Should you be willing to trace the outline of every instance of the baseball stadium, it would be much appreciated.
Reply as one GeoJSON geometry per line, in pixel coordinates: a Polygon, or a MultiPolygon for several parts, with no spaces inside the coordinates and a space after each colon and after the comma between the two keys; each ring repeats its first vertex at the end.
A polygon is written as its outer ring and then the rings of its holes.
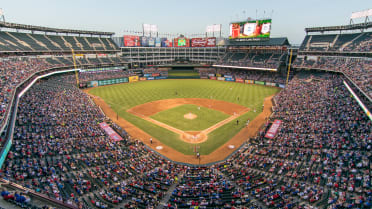
{"type": "Polygon", "coordinates": [[[125,29],[123,34],[86,29],[43,26],[5,20],[5,12],[0,8],[0,72],[1,76],[0,119],[0,209],[16,208],[39,209],[59,208],[64,209],[153,208],[162,209],[191,208],[240,208],[263,209],[271,208],[304,209],[372,208],[372,115],[372,21],[372,9],[351,12],[350,22],[328,26],[314,20],[313,26],[301,28],[304,32],[297,46],[289,37],[276,35],[275,19],[272,14],[260,17],[252,18],[235,18],[226,25],[220,24],[207,25],[206,30],[198,33],[183,31],[175,33],[163,31],[155,24],[141,24],[138,30],[125,29]]]}

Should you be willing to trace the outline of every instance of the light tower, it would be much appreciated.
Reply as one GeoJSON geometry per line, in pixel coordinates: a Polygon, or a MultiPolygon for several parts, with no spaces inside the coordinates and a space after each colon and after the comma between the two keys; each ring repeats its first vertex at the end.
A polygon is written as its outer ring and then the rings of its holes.
{"type": "Polygon", "coordinates": [[[0,21],[1,21],[5,22],[5,18],[4,13],[2,8],[0,8],[0,21]]]}

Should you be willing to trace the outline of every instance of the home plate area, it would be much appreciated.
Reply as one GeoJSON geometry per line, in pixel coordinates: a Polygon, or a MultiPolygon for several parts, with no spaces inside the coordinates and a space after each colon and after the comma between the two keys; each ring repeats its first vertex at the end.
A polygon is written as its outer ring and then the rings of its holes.
{"type": "Polygon", "coordinates": [[[188,113],[184,115],[184,118],[187,119],[192,120],[198,117],[197,116],[197,115],[192,113],[188,113]]]}

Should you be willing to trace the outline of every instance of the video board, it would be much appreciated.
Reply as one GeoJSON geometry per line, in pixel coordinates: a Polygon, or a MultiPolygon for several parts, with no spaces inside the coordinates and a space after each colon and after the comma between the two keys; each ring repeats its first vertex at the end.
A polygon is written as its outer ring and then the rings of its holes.
{"type": "Polygon", "coordinates": [[[241,22],[235,22],[230,24],[230,28],[229,39],[265,39],[270,37],[271,27],[271,19],[265,19],[263,20],[253,20],[241,22]]]}

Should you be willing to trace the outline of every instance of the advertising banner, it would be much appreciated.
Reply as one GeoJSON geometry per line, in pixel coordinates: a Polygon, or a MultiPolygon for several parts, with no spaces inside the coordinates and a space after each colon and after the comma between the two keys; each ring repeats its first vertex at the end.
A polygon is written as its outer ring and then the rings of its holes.
{"type": "Polygon", "coordinates": [[[236,82],[239,83],[244,83],[244,80],[240,78],[236,78],[236,82]]]}
{"type": "Polygon", "coordinates": [[[161,47],[161,39],[160,38],[156,38],[155,41],[155,47],[161,47]]]}
{"type": "Polygon", "coordinates": [[[205,47],[207,42],[207,39],[205,38],[192,38],[191,41],[191,47],[205,47]]]}
{"type": "Polygon", "coordinates": [[[212,80],[216,80],[218,79],[214,76],[210,76],[212,77],[210,77],[208,78],[212,80]]]}
{"type": "Polygon", "coordinates": [[[266,82],[266,85],[269,86],[276,86],[276,83],[266,82]]]}
{"type": "Polygon", "coordinates": [[[172,46],[177,47],[190,47],[190,43],[189,39],[185,38],[175,38],[173,42],[174,45],[172,46]]]}
{"type": "Polygon", "coordinates": [[[145,77],[140,77],[139,80],[142,81],[144,81],[148,79],[145,77]]]}
{"type": "Polygon", "coordinates": [[[128,77],[123,77],[125,78],[119,78],[119,81],[123,83],[125,83],[129,82],[129,81],[128,77]]]}
{"type": "Polygon", "coordinates": [[[170,47],[168,46],[168,42],[167,38],[161,38],[161,47],[170,47]]]}
{"type": "Polygon", "coordinates": [[[235,22],[230,24],[229,37],[229,39],[259,39],[268,38],[270,37],[271,23],[271,19],[265,19],[261,20],[253,20],[241,22],[235,22]]]}
{"type": "Polygon", "coordinates": [[[216,75],[214,74],[208,74],[209,77],[214,77],[216,75]]]}
{"type": "Polygon", "coordinates": [[[152,75],[151,73],[152,77],[160,76],[160,74],[158,73],[152,73],[152,75]]]}
{"type": "Polygon", "coordinates": [[[120,141],[124,139],[112,129],[107,123],[103,122],[99,124],[102,129],[106,132],[113,141],[120,141]]]}
{"type": "Polygon", "coordinates": [[[88,82],[87,86],[88,88],[93,87],[97,87],[98,85],[98,81],[92,81],[88,82]]]}
{"type": "Polygon", "coordinates": [[[148,44],[149,42],[148,46],[151,47],[155,47],[155,38],[153,37],[149,37],[148,40],[148,44]]]}
{"type": "Polygon", "coordinates": [[[228,77],[227,78],[226,76],[225,81],[235,81],[234,78],[228,77]]]}
{"type": "Polygon", "coordinates": [[[222,75],[218,73],[216,75],[217,77],[221,77],[222,75]]]}
{"type": "Polygon", "coordinates": [[[192,38],[191,41],[191,47],[215,47],[216,45],[216,38],[214,37],[210,37],[206,38],[192,38]]]}
{"type": "Polygon", "coordinates": [[[206,47],[215,47],[216,45],[216,37],[209,37],[208,39],[207,37],[206,47]]]}
{"type": "Polygon", "coordinates": [[[217,80],[221,81],[225,81],[225,78],[223,77],[218,77],[217,80]]]}
{"type": "Polygon", "coordinates": [[[141,46],[146,47],[150,46],[149,45],[149,38],[144,36],[141,36],[140,39],[141,46]]]}
{"type": "Polygon", "coordinates": [[[279,84],[280,89],[281,88],[285,88],[285,85],[283,84],[279,84]]]}
{"type": "Polygon", "coordinates": [[[151,77],[153,75],[150,73],[146,74],[144,74],[144,77],[151,77]]]}
{"type": "Polygon", "coordinates": [[[163,76],[159,76],[154,78],[156,79],[154,80],[158,80],[164,79],[168,78],[163,76]]]}
{"type": "Polygon", "coordinates": [[[281,120],[275,120],[269,129],[265,136],[266,138],[273,139],[278,131],[280,126],[282,122],[281,120]]]}
{"type": "Polygon", "coordinates": [[[140,46],[140,41],[139,36],[128,35],[124,35],[124,46],[129,47],[140,46]]]}
{"type": "Polygon", "coordinates": [[[225,78],[232,78],[232,75],[224,75],[225,78]]]}
{"type": "Polygon", "coordinates": [[[199,78],[204,79],[208,79],[208,76],[202,76],[199,78]]]}
{"type": "Polygon", "coordinates": [[[129,79],[130,84],[132,82],[136,82],[140,79],[139,78],[138,76],[130,76],[129,79]]]}
{"type": "Polygon", "coordinates": [[[245,80],[245,83],[248,84],[254,84],[254,81],[252,80],[245,80]]]}
{"type": "Polygon", "coordinates": [[[259,81],[254,81],[254,85],[255,84],[265,85],[265,82],[259,81]]]}
{"type": "Polygon", "coordinates": [[[147,77],[147,80],[154,80],[154,77],[147,77]]]}

